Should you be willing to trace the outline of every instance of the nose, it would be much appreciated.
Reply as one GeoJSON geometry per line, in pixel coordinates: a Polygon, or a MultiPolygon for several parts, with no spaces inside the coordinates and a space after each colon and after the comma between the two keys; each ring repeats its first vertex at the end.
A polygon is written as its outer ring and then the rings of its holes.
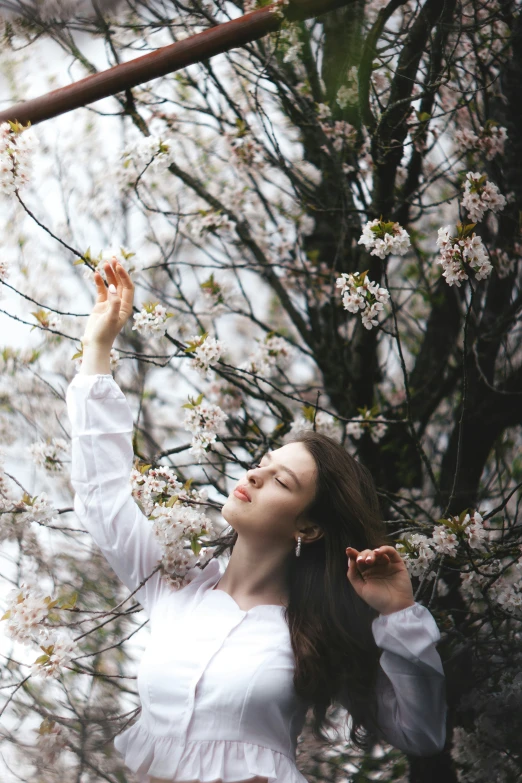
{"type": "Polygon", "coordinates": [[[248,482],[255,483],[253,484],[259,483],[260,478],[258,474],[255,472],[258,468],[255,468],[248,471],[247,472],[246,477],[248,482]]]}

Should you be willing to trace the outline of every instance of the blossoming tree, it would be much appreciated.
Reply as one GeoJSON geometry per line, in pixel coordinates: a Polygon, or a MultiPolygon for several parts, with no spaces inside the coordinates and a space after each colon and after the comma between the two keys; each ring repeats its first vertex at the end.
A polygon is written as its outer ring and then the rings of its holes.
{"type": "MultiPolygon", "coordinates": [[[[111,354],[111,369],[137,411],[131,488],[164,549],[163,577],[180,586],[188,568],[212,556],[211,540],[222,528],[218,511],[231,487],[228,483],[294,430],[311,426],[336,438],[373,471],[390,534],[409,568],[417,596],[437,618],[448,686],[448,741],[445,751],[433,759],[406,758],[389,747],[372,760],[342,747],[319,763],[309,741],[300,743],[302,771],[320,780],[345,780],[347,771],[380,770],[381,780],[514,781],[520,776],[522,719],[522,528],[518,515],[521,493],[522,356],[519,342],[521,295],[522,134],[517,112],[522,99],[522,15],[517,0],[354,0],[345,8],[305,22],[291,24],[255,43],[115,96],[109,103],[30,129],[9,122],[0,126],[0,179],[3,250],[0,260],[1,286],[23,299],[26,317],[14,317],[41,338],[36,348],[13,350],[3,329],[3,406],[0,419],[5,447],[26,449],[48,487],[37,494],[5,469],[0,476],[0,541],[16,547],[17,569],[2,617],[5,634],[35,653],[29,668],[11,655],[5,670],[2,713],[39,717],[36,745],[22,749],[43,783],[60,779],[124,781],[120,762],[106,751],[107,742],[136,715],[114,707],[133,686],[126,681],[125,641],[137,629],[135,605],[94,551],[85,556],[85,536],[74,524],[67,481],[68,439],[63,390],[81,364],[84,316],[70,291],[93,292],[93,276],[113,254],[132,276],[142,300],[111,354]],[[44,526],[55,546],[38,534],[44,526]]],[[[256,0],[149,2],[89,10],[74,3],[14,5],[4,23],[3,77],[14,101],[26,97],[25,75],[37,68],[54,83],[70,64],[77,78],[121,62],[254,9],[256,0]],[[62,50],[59,76],[45,52],[62,50]]],[[[17,746],[17,734],[7,733],[3,740],[17,746]]]]}

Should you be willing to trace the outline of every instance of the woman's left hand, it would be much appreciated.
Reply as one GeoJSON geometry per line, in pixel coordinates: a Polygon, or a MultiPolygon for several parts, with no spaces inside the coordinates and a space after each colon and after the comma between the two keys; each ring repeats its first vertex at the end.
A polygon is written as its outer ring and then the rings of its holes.
{"type": "Polygon", "coordinates": [[[393,546],[385,545],[374,549],[365,549],[360,552],[352,547],[345,549],[349,559],[347,577],[357,593],[364,601],[381,614],[388,614],[415,604],[411,580],[404,561],[393,546]]]}

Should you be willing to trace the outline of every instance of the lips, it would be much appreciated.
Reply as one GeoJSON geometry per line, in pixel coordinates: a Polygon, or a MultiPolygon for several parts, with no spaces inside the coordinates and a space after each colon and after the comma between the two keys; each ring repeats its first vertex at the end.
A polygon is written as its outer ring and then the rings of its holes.
{"type": "Polygon", "coordinates": [[[244,499],[250,502],[252,501],[248,492],[244,487],[245,486],[238,486],[234,489],[234,493],[239,495],[244,499]]]}

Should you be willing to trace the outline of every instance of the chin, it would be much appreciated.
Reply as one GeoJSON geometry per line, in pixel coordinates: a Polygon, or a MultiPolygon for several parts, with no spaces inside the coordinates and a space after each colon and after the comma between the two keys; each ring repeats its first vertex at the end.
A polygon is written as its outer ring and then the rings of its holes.
{"type": "Polygon", "coordinates": [[[234,497],[230,495],[225,502],[221,510],[221,515],[226,522],[234,529],[236,529],[236,522],[240,522],[242,515],[240,512],[240,509],[234,508],[234,497]]]}

